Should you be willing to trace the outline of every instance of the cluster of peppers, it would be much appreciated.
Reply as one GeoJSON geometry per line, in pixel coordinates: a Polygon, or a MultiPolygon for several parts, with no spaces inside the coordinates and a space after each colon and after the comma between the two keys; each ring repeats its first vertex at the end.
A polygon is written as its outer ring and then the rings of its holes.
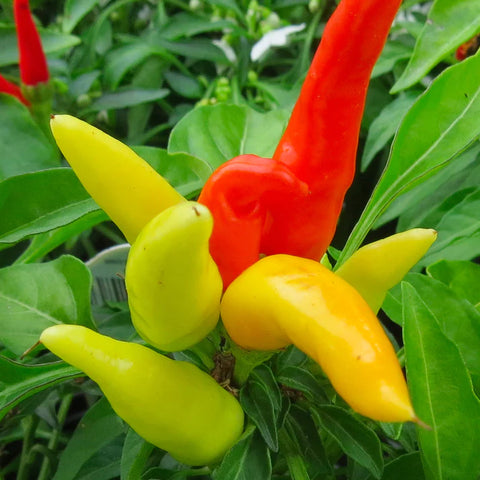
{"type": "Polygon", "coordinates": [[[33,99],[35,101],[36,93],[39,89],[43,89],[49,82],[49,72],[45,54],[42,45],[41,40],[30,9],[29,0],[14,0],[14,15],[18,42],[20,74],[22,87],[11,82],[0,74],[0,93],[5,93],[15,97],[28,107],[33,99]]]}
{"type": "MultiPolygon", "coordinates": [[[[56,115],[50,123],[57,144],[85,187],[132,243],[126,267],[126,282],[133,325],[146,342],[164,352],[188,349],[206,337],[221,318],[230,338],[247,350],[277,350],[293,344],[319,364],[340,396],[357,412],[378,421],[421,423],[415,414],[395,351],[376,316],[386,294],[426,252],[437,236],[433,230],[414,229],[362,247],[334,273],[319,262],[332,238],[345,194],[353,179],[358,135],[370,73],[382,49],[401,0],[342,0],[328,23],[292,116],[271,160],[248,154],[232,159],[219,168],[207,182],[197,202],[188,202],[130,148],[95,128],[69,115],[56,115]]],[[[40,341],[51,351],[83,371],[99,384],[115,411],[144,438],[186,464],[201,465],[217,462],[241,435],[245,416],[237,400],[206,373],[189,363],[173,360],[142,345],[117,341],[77,325],[57,325],[43,331],[40,341]]]]}

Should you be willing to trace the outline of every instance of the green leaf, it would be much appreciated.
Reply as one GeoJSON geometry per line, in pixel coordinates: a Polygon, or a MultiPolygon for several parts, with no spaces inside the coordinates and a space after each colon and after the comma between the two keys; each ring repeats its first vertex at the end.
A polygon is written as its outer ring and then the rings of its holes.
{"type": "Polygon", "coordinates": [[[100,449],[91,457],[85,463],[75,477],[75,480],[107,480],[118,479],[120,472],[120,461],[124,439],[122,434],[104,446],[100,449]]]}
{"type": "MultiPolygon", "coordinates": [[[[0,66],[18,64],[19,58],[17,43],[17,36],[15,27],[11,26],[0,26],[0,43],[3,47],[0,51],[0,66]]],[[[44,51],[48,54],[71,48],[77,45],[81,42],[80,38],[76,36],[60,33],[49,30],[39,30],[44,51]]]]}
{"type": "Polygon", "coordinates": [[[427,273],[435,279],[440,281],[446,285],[461,298],[468,300],[473,305],[477,308],[480,304],[480,290],[478,287],[480,284],[480,265],[472,262],[464,261],[452,261],[442,260],[427,267],[427,273]]]}
{"type": "Polygon", "coordinates": [[[280,391],[272,372],[266,365],[261,365],[252,372],[247,383],[240,391],[240,402],[245,412],[252,420],[256,425],[269,448],[274,451],[278,451],[278,424],[282,406],[282,399],[280,391]]]}
{"type": "MultiPolygon", "coordinates": [[[[469,302],[458,296],[444,284],[439,281],[421,274],[410,274],[405,277],[405,281],[412,285],[424,301],[428,304],[429,308],[436,319],[444,335],[455,344],[460,351],[467,367],[473,374],[480,375],[480,357],[478,353],[478,345],[480,345],[480,313],[469,302]]],[[[406,301],[402,298],[401,289],[398,285],[392,291],[390,299],[385,307],[387,315],[399,324],[403,322],[402,306],[406,301]]]]}
{"type": "Polygon", "coordinates": [[[410,58],[412,51],[411,47],[400,42],[388,41],[385,46],[380,57],[374,67],[371,78],[375,78],[393,70],[398,61],[410,58]]]}
{"type": "Polygon", "coordinates": [[[137,434],[134,430],[130,429],[126,436],[121,459],[121,480],[136,480],[140,479],[146,465],[146,463],[154,447],[137,434]]]}
{"type": "Polygon", "coordinates": [[[58,168],[16,176],[0,182],[0,208],[3,214],[0,220],[0,243],[14,243],[33,235],[49,231],[70,223],[99,208],[80,183],[71,169],[67,168],[58,168]]]}
{"type": "Polygon", "coordinates": [[[425,476],[423,472],[423,468],[420,453],[418,452],[413,452],[401,456],[393,460],[385,465],[384,473],[381,480],[425,480],[425,476]]]}
{"type": "Polygon", "coordinates": [[[213,480],[237,480],[270,479],[272,472],[272,467],[269,450],[256,430],[253,426],[249,426],[244,433],[239,441],[231,449],[226,455],[219,467],[214,470],[213,475],[213,480]]]}
{"type": "Polygon", "coordinates": [[[25,365],[4,357],[0,355],[0,420],[15,406],[23,400],[28,398],[50,387],[67,380],[85,375],[77,369],[63,362],[58,362],[49,364],[29,365],[25,365]]]}
{"type": "Polygon", "coordinates": [[[384,148],[389,141],[394,135],[402,119],[409,109],[413,104],[418,96],[416,92],[410,91],[403,95],[398,97],[388,104],[374,120],[370,126],[367,137],[361,161],[361,171],[365,171],[378,152],[384,148]]]}
{"type": "Polygon", "coordinates": [[[71,33],[80,21],[98,4],[98,0],[66,0],[64,9],[64,13],[62,27],[62,31],[65,33],[71,33]]]}
{"type": "Polygon", "coordinates": [[[480,188],[465,193],[469,193],[459,202],[453,207],[448,200],[446,201],[447,207],[442,209],[446,212],[436,227],[439,234],[437,240],[422,260],[417,264],[420,266],[426,266],[440,259],[463,260],[469,260],[477,257],[480,253],[480,218],[478,214],[480,210],[480,188]]]}
{"type": "Polygon", "coordinates": [[[228,160],[239,155],[248,153],[264,157],[271,157],[283,132],[289,116],[289,112],[281,110],[275,110],[266,114],[261,114],[246,106],[230,105],[218,105],[197,108],[189,113],[176,125],[171,134],[168,147],[169,152],[185,152],[207,161],[214,169],[228,160]]]}
{"type": "Polygon", "coordinates": [[[102,222],[108,220],[106,213],[101,210],[94,210],[69,224],[44,233],[37,234],[32,238],[30,243],[26,250],[18,257],[15,263],[31,263],[39,260],[59,246],[76,236],[88,230],[102,222]]]}
{"type": "Polygon", "coordinates": [[[456,346],[442,332],[432,311],[411,285],[402,283],[402,292],[404,303],[404,336],[407,372],[412,399],[417,415],[430,426],[431,430],[419,427],[418,434],[427,479],[476,480],[480,474],[480,458],[477,447],[480,442],[480,403],[473,391],[472,384],[461,355],[456,346]]]}
{"type": "Polygon", "coordinates": [[[477,80],[480,76],[480,53],[444,71],[418,100],[406,115],[395,138],[389,162],[367,205],[349,238],[337,265],[339,266],[356,250],[379,217],[396,197],[408,190],[438,169],[443,167],[480,135],[480,85],[477,80]]]}
{"type": "Polygon", "coordinates": [[[167,82],[170,88],[177,93],[182,96],[186,98],[198,99],[203,95],[204,89],[200,83],[196,78],[172,71],[167,71],[164,75],[167,82]]]}
{"type": "Polygon", "coordinates": [[[290,366],[283,369],[280,375],[277,376],[277,381],[284,386],[297,390],[303,393],[308,399],[316,404],[322,403],[326,403],[328,399],[321,385],[314,375],[304,368],[294,366],[290,366]]]}
{"type": "Polygon", "coordinates": [[[21,174],[58,166],[58,152],[49,141],[38,126],[33,120],[28,108],[11,96],[0,94],[0,180],[21,174]]]}
{"type": "Polygon", "coordinates": [[[324,405],[322,406],[316,406],[311,410],[314,417],[323,429],[327,431],[338,443],[345,454],[370,471],[374,478],[380,479],[383,471],[383,460],[380,441],[376,434],[372,430],[359,420],[342,408],[331,405],[324,405]]]}
{"type": "Polygon", "coordinates": [[[151,147],[142,146],[140,147],[134,147],[135,152],[144,159],[159,173],[178,191],[185,197],[191,197],[199,193],[204,184],[213,171],[209,164],[203,160],[190,155],[181,153],[173,154],[169,154],[167,150],[151,147]]]}
{"type": "Polygon", "coordinates": [[[42,331],[49,326],[64,323],[84,325],[94,329],[89,300],[91,284],[91,276],[89,271],[81,261],[71,256],[64,256],[50,262],[39,264],[14,265],[0,270],[0,340],[6,347],[17,355],[21,354],[37,342],[42,331]]]}
{"type": "Polygon", "coordinates": [[[114,412],[104,397],[91,407],[80,421],[75,431],[69,441],[65,449],[61,454],[57,470],[52,480],[73,480],[78,478],[78,474],[84,464],[96,454],[96,452],[110,443],[120,435],[123,435],[125,431],[125,426],[123,422],[114,412]]]}
{"type": "Polygon", "coordinates": [[[96,112],[102,110],[119,109],[146,103],[157,101],[166,97],[169,93],[169,89],[140,89],[138,88],[119,91],[104,94],[92,103],[87,110],[89,112],[96,112]]]}
{"type": "Polygon", "coordinates": [[[416,44],[411,58],[404,72],[392,88],[393,93],[407,88],[419,81],[438,63],[446,56],[456,49],[459,45],[473,37],[480,29],[480,0],[435,0],[416,44]]]}

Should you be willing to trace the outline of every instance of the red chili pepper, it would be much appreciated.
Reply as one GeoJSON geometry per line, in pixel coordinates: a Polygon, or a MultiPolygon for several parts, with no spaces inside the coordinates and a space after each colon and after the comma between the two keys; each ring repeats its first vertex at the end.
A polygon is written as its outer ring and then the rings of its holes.
{"type": "Polygon", "coordinates": [[[284,253],[319,260],[325,252],[333,237],[345,194],[354,177],[359,131],[371,72],[384,46],[391,24],[402,0],[342,0],[327,24],[320,44],[307,75],[287,127],[271,160],[247,155],[248,161],[242,156],[228,161],[217,170],[206,183],[199,200],[211,209],[215,222],[211,243],[211,252],[221,272],[225,287],[245,269],[257,260],[260,254],[284,253]],[[289,189],[282,190],[274,179],[279,170],[288,181],[289,189]]]}
{"type": "Polygon", "coordinates": [[[29,102],[25,98],[22,93],[20,87],[19,87],[6,79],[0,74],[0,93],[5,93],[9,95],[14,96],[27,106],[29,106],[29,102]]]}
{"type": "Polygon", "coordinates": [[[480,33],[468,41],[459,46],[455,54],[457,60],[461,61],[470,56],[474,55],[480,47],[480,33]]]}
{"type": "Polygon", "coordinates": [[[20,72],[22,83],[29,86],[34,86],[40,83],[46,83],[49,79],[49,75],[46,58],[45,54],[43,50],[40,37],[32,16],[29,5],[29,0],[14,0],[14,13],[18,39],[20,72]]]}

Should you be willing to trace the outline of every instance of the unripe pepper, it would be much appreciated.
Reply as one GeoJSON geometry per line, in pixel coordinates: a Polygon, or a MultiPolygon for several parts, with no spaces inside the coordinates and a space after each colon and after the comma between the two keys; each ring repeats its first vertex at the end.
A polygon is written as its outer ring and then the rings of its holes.
{"type": "Polygon", "coordinates": [[[357,412],[375,420],[390,422],[417,421],[409,396],[405,380],[394,350],[380,323],[360,294],[344,280],[316,261],[287,255],[273,255],[262,259],[246,270],[228,287],[222,300],[221,314],[224,325],[232,339],[243,348],[255,350],[269,350],[283,348],[292,343],[320,365],[339,395],[357,412]]]}
{"type": "Polygon", "coordinates": [[[345,280],[357,290],[367,302],[372,310],[376,313],[382,305],[388,290],[398,284],[408,272],[426,253],[437,237],[437,232],[432,229],[425,229],[417,228],[396,234],[366,245],[357,250],[335,273],[345,280]]]}
{"type": "Polygon", "coordinates": [[[169,351],[183,350],[202,340],[215,326],[219,320],[220,304],[223,284],[218,269],[209,252],[209,240],[213,225],[212,216],[206,207],[195,202],[182,202],[163,211],[143,228],[130,250],[127,263],[125,277],[132,320],[136,330],[148,343],[162,350],[169,351]]]}
{"type": "Polygon", "coordinates": [[[101,208],[105,211],[124,234],[129,242],[133,243],[142,228],[162,210],[186,200],[173,187],[146,162],[126,145],[87,123],[68,115],[54,115],[51,120],[51,127],[56,143],[85,188],[101,208]]]}
{"type": "Polygon", "coordinates": [[[215,219],[211,245],[212,254],[219,267],[226,287],[244,269],[258,259],[260,254],[284,253],[319,260],[326,250],[333,237],[345,194],[354,177],[358,137],[371,71],[384,46],[391,24],[402,0],[342,0],[328,22],[286,129],[271,160],[256,157],[263,168],[260,175],[251,154],[249,160],[252,164],[250,176],[245,173],[243,156],[226,162],[209,178],[198,200],[209,207],[215,219]],[[288,173],[291,183],[295,180],[298,185],[307,185],[308,189],[285,190],[282,197],[272,179],[279,168],[288,173]],[[230,235],[233,228],[247,232],[241,236],[230,235]],[[241,173],[243,177],[236,182],[232,181],[241,173]],[[271,201],[270,196],[279,197],[279,201],[271,201]]]}
{"type": "Polygon", "coordinates": [[[215,382],[213,378],[190,363],[172,360],[142,345],[115,340],[78,325],[56,325],[46,329],[41,335],[40,340],[46,347],[62,359],[83,371],[100,386],[116,413],[122,418],[143,438],[154,445],[167,451],[179,461],[191,465],[204,465],[219,461],[226,452],[236,441],[243,430],[244,414],[237,400],[215,382]]]}

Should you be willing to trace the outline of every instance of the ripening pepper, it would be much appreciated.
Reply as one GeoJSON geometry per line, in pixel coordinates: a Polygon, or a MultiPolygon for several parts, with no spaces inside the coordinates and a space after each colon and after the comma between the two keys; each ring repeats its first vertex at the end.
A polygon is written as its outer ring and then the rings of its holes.
{"type": "Polygon", "coordinates": [[[345,280],[359,292],[369,305],[373,312],[377,313],[385,299],[387,291],[399,283],[408,272],[425,254],[436,239],[438,233],[434,230],[417,228],[396,234],[364,246],[357,250],[335,273],[345,280]]]}
{"type": "Polygon", "coordinates": [[[214,216],[214,228],[211,240],[212,255],[220,269],[225,287],[243,270],[256,261],[261,254],[284,253],[319,260],[325,252],[333,237],[345,194],[354,177],[358,138],[370,74],[384,46],[391,24],[402,0],[342,0],[328,22],[286,129],[271,160],[244,154],[221,165],[209,179],[201,193],[199,202],[208,206],[214,216]],[[283,193],[278,190],[278,171],[285,176],[287,187],[283,193]],[[245,233],[232,235],[232,231],[245,233]]]}
{"type": "Polygon", "coordinates": [[[122,418],[141,436],[154,445],[169,452],[177,460],[189,465],[204,465],[219,461],[225,453],[236,441],[243,431],[244,414],[236,398],[218,385],[213,378],[190,363],[172,360],[144,346],[115,340],[78,325],[55,325],[43,331],[40,340],[47,348],[62,359],[83,371],[100,386],[115,412],[122,418]]]}
{"type": "Polygon", "coordinates": [[[215,326],[219,320],[220,303],[223,287],[218,269],[209,252],[209,239],[213,225],[212,216],[206,207],[195,202],[182,202],[163,211],[144,227],[131,247],[128,258],[125,277],[132,320],[136,330],[148,343],[162,350],[169,351],[183,350],[201,341],[215,326]]]}
{"type": "Polygon", "coordinates": [[[20,72],[22,83],[27,86],[36,86],[41,83],[47,83],[49,80],[49,73],[46,58],[38,31],[33,19],[29,4],[29,0],[14,0],[14,13],[18,43],[20,72]]]}
{"type": "Polygon", "coordinates": [[[14,84],[1,75],[0,76],[0,93],[4,93],[15,97],[23,103],[24,105],[29,106],[29,102],[25,98],[22,93],[20,87],[14,84]]]}
{"type": "Polygon", "coordinates": [[[405,380],[393,347],[377,318],[359,293],[344,280],[316,261],[288,255],[272,255],[262,259],[244,271],[227,289],[222,299],[221,314],[224,325],[231,338],[243,348],[253,350],[274,350],[293,344],[308,355],[319,364],[340,396],[357,412],[375,420],[390,422],[418,421],[411,404],[405,380]]]}
{"type": "Polygon", "coordinates": [[[143,227],[160,212],[169,207],[186,200],[173,187],[146,162],[126,145],[87,123],[68,115],[54,115],[50,123],[56,143],[85,188],[101,208],[105,211],[124,234],[129,243],[133,243],[143,227]]]}
{"type": "Polygon", "coordinates": [[[456,60],[462,61],[468,57],[473,55],[477,52],[480,47],[480,33],[458,47],[455,53],[456,60]]]}

